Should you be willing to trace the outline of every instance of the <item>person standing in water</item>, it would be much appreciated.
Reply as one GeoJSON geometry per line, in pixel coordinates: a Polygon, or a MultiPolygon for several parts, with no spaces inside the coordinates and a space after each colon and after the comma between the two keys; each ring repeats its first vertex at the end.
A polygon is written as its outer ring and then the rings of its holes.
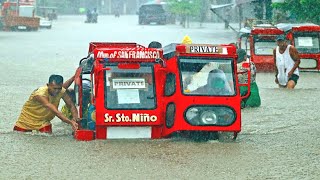
{"type": "Polygon", "coordinates": [[[296,85],[299,78],[299,72],[298,67],[300,63],[300,59],[299,54],[297,50],[294,46],[290,45],[289,46],[285,40],[285,36],[284,35],[280,35],[276,37],[277,46],[273,51],[275,70],[276,74],[275,75],[275,83],[276,83],[281,87],[290,89],[294,89],[296,85]]]}

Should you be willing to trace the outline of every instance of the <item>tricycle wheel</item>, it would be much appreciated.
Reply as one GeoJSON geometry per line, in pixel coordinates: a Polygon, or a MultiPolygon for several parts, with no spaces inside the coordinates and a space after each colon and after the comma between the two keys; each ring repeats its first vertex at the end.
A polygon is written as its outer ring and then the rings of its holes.
{"type": "Polygon", "coordinates": [[[209,140],[214,140],[218,139],[218,134],[217,132],[205,131],[194,131],[190,132],[190,135],[191,139],[197,142],[205,142],[209,140]]]}
{"type": "Polygon", "coordinates": [[[239,132],[231,132],[219,131],[218,134],[218,140],[221,142],[234,142],[236,140],[238,133],[239,132]]]}

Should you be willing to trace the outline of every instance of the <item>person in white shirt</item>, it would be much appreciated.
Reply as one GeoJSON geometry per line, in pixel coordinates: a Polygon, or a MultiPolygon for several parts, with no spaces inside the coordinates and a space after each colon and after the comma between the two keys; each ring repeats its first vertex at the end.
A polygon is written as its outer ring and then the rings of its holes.
{"type": "Polygon", "coordinates": [[[298,67],[300,63],[300,59],[299,54],[297,50],[294,46],[290,45],[288,45],[283,34],[276,37],[277,46],[273,51],[275,70],[276,74],[275,75],[275,83],[276,83],[281,87],[290,89],[294,89],[296,85],[299,78],[299,72],[298,67]]]}

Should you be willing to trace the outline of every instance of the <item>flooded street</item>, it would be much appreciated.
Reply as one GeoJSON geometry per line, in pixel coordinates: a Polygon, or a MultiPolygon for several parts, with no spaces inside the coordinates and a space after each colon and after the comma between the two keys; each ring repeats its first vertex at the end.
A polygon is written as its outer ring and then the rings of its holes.
{"type": "Polygon", "coordinates": [[[247,108],[242,111],[242,129],[235,143],[221,143],[217,141],[212,141],[201,143],[180,139],[142,140],[98,140],[87,142],[81,142],[73,139],[71,127],[65,124],[55,117],[53,121],[53,135],[45,135],[28,133],[24,134],[12,132],[12,128],[20,112],[23,105],[33,90],[46,84],[51,74],[62,74],[66,79],[74,74],[80,59],[87,55],[89,42],[95,41],[116,42],[134,42],[147,46],[150,42],[155,40],[160,42],[164,45],[175,42],[181,42],[184,35],[189,35],[194,43],[231,43],[236,41],[236,36],[232,30],[224,30],[224,24],[204,24],[201,28],[198,23],[192,24],[190,28],[185,29],[177,25],[160,26],[156,25],[138,25],[138,16],[122,16],[118,18],[111,16],[99,16],[98,24],[84,24],[85,16],[60,16],[58,21],[54,21],[52,30],[42,29],[37,32],[0,32],[0,90],[1,94],[0,99],[0,179],[181,179],[320,179],[320,115],[319,111],[320,103],[320,73],[308,72],[302,72],[295,90],[279,89],[274,82],[274,73],[258,73],[257,78],[262,104],[260,108],[247,108]]]}

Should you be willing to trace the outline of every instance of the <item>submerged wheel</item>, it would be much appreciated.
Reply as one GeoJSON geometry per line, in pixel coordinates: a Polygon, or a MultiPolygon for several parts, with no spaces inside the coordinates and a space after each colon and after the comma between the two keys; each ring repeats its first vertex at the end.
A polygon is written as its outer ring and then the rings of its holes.
{"type": "Polygon", "coordinates": [[[214,140],[218,139],[218,132],[204,131],[193,131],[191,132],[190,133],[190,138],[195,141],[198,142],[205,142],[209,140],[214,140]]]}
{"type": "Polygon", "coordinates": [[[236,140],[238,133],[239,132],[231,132],[219,131],[218,134],[218,140],[221,142],[234,142],[236,140]]]}

